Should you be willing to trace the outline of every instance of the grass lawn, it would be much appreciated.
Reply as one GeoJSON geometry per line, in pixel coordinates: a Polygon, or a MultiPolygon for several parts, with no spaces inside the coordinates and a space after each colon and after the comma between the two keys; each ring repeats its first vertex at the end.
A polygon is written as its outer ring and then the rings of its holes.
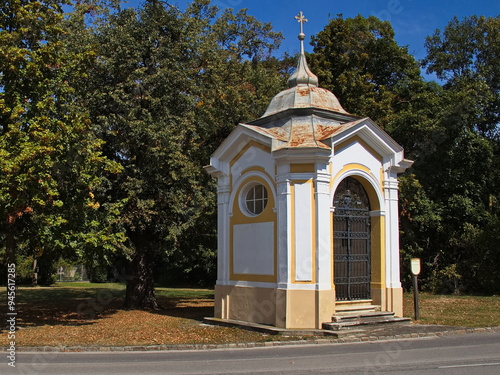
{"type": "MultiPolygon", "coordinates": [[[[21,287],[17,289],[16,302],[18,311],[16,342],[17,346],[79,346],[99,345],[108,346],[174,344],[215,344],[245,342],[258,342],[288,339],[281,336],[275,336],[234,328],[206,326],[201,322],[204,316],[213,316],[213,290],[205,289],[180,289],[156,288],[157,298],[162,310],[152,311],[124,310],[122,307],[125,288],[120,284],[60,283],[50,287],[21,287]]],[[[473,327],[500,326],[500,297],[437,296],[421,293],[421,323],[430,323],[473,327]]],[[[405,294],[405,316],[413,316],[413,303],[412,294],[405,294]]],[[[5,301],[6,288],[0,288],[0,298],[5,301]]],[[[5,304],[1,304],[1,314],[5,316],[5,304]]]]}
{"type": "MultiPolygon", "coordinates": [[[[455,326],[476,327],[496,327],[500,326],[500,296],[495,296],[491,297],[479,296],[432,295],[428,293],[419,293],[420,319],[417,323],[439,324],[455,326]]],[[[413,293],[405,293],[404,298],[404,315],[410,317],[414,318],[414,310],[413,293]]]]}

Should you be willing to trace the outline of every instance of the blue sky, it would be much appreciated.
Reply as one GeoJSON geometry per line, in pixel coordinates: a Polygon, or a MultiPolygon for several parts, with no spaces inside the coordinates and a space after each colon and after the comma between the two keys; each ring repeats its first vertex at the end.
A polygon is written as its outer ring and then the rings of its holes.
{"type": "MultiPolygon", "coordinates": [[[[395,37],[399,45],[408,45],[410,53],[418,59],[424,58],[426,54],[424,44],[426,36],[432,35],[436,29],[443,29],[450,20],[456,15],[461,19],[466,16],[474,15],[495,16],[500,15],[500,0],[346,0],[342,1],[334,0],[311,0],[307,1],[291,0],[213,0],[212,3],[222,8],[232,8],[236,10],[247,8],[249,13],[262,22],[270,22],[275,30],[283,33],[284,39],[280,52],[296,53],[300,47],[297,38],[299,31],[299,25],[293,17],[303,10],[305,16],[309,21],[303,28],[309,42],[311,35],[315,34],[322,30],[331,18],[335,18],[338,13],[343,14],[344,18],[353,17],[359,14],[365,16],[374,15],[383,20],[389,20],[395,31],[395,37]]],[[[169,0],[169,3],[183,10],[191,0],[169,0]]],[[[129,6],[140,4],[142,0],[129,0],[129,6]]],[[[312,47],[307,43],[305,48],[307,52],[312,52],[312,47]]]]}

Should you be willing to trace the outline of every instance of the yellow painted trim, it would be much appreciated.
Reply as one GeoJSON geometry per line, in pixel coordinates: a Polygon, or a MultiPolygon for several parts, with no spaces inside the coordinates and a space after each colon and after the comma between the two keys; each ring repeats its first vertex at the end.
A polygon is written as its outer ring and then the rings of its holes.
{"type": "Polygon", "coordinates": [[[253,141],[248,142],[243,148],[230,162],[230,167],[232,167],[243,155],[249,148],[254,147],[258,148],[266,152],[271,153],[271,148],[267,146],[252,140],[253,141]]]}
{"type": "Polygon", "coordinates": [[[386,223],[385,216],[381,216],[380,218],[381,222],[381,232],[380,253],[380,259],[382,260],[381,275],[381,283],[382,289],[386,287],[385,283],[386,277],[386,260],[385,262],[386,256],[386,223]]]}
{"type": "Polygon", "coordinates": [[[291,211],[291,226],[290,230],[291,246],[291,267],[292,283],[295,282],[295,274],[296,270],[295,261],[295,247],[296,249],[295,240],[295,198],[294,200],[295,194],[295,184],[290,182],[291,211]]]}
{"type": "Polygon", "coordinates": [[[290,230],[291,234],[291,264],[292,284],[314,284],[317,278],[316,271],[316,210],[313,179],[309,179],[307,180],[295,180],[290,182],[291,202],[291,226],[290,230]],[[313,220],[311,230],[311,242],[312,276],[312,281],[297,281],[295,277],[296,275],[296,254],[295,231],[295,223],[296,225],[295,216],[295,184],[299,183],[301,184],[305,183],[309,183],[311,186],[310,190],[311,194],[311,199],[310,203],[312,206],[311,215],[313,220]]]}
{"type": "Polygon", "coordinates": [[[312,226],[311,230],[312,230],[311,236],[312,258],[312,283],[316,283],[317,279],[317,266],[316,262],[317,248],[317,218],[316,207],[317,205],[315,191],[315,186],[312,180],[311,182],[311,200],[312,208],[311,212],[312,218],[312,226]]]}
{"type": "MultiPolygon", "coordinates": [[[[385,224],[386,226],[385,216],[380,216],[380,248],[379,246],[381,264],[380,269],[381,274],[380,287],[381,290],[385,290],[386,286],[385,282],[386,278],[386,272],[385,249],[385,243],[386,245],[385,238],[386,233],[385,230],[385,224]]],[[[380,169],[380,187],[382,194],[384,191],[384,171],[382,167],[380,169]]],[[[373,248],[373,242],[372,245],[373,248]]]]}
{"type": "Polygon", "coordinates": [[[274,275],[267,275],[245,274],[236,274],[231,271],[230,275],[230,279],[234,281],[241,281],[260,282],[275,283],[277,279],[276,278],[276,274],[274,275]]]}
{"type": "Polygon", "coordinates": [[[377,289],[385,289],[385,270],[386,266],[385,261],[385,216],[375,216],[371,218],[371,266],[372,272],[371,287],[377,289]]]}
{"type": "Polygon", "coordinates": [[[314,173],[315,171],[315,165],[312,163],[308,163],[310,164],[290,164],[290,173],[314,173]]]}
{"type": "Polygon", "coordinates": [[[378,152],[377,152],[369,145],[358,135],[353,135],[355,136],[351,137],[337,145],[335,145],[335,150],[339,150],[339,153],[343,149],[347,147],[356,142],[360,144],[373,156],[381,162],[382,162],[383,158],[378,152]]]}
{"type": "Polygon", "coordinates": [[[380,186],[381,192],[384,192],[384,171],[382,167],[380,169],[380,186]]]}
{"type": "MultiPolygon", "coordinates": [[[[365,189],[367,193],[370,200],[370,204],[371,210],[380,210],[380,203],[378,199],[378,196],[370,182],[361,176],[354,175],[349,176],[352,177],[359,181],[365,189]]],[[[376,180],[377,180],[375,176],[371,172],[369,168],[361,164],[357,163],[352,163],[350,164],[346,164],[335,176],[331,181],[330,190],[335,183],[339,178],[339,176],[351,170],[361,170],[372,176],[376,180]]]]}
{"type": "Polygon", "coordinates": [[[253,171],[260,172],[266,174],[267,177],[271,178],[267,172],[266,171],[264,167],[256,166],[252,166],[245,169],[241,172],[241,176],[242,176],[250,172],[255,172],[253,171]]]}
{"type": "Polygon", "coordinates": [[[265,222],[275,221],[276,217],[276,213],[274,211],[275,205],[275,201],[274,196],[272,193],[273,189],[269,185],[266,180],[258,176],[252,176],[247,178],[242,182],[238,188],[234,197],[233,205],[232,210],[233,214],[231,218],[233,224],[245,224],[265,222]],[[244,214],[241,210],[239,204],[241,191],[245,187],[252,182],[256,182],[261,184],[265,186],[269,193],[268,196],[268,202],[264,211],[260,215],[252,217],[244,214]]]}
{"type": "MultiPolygon", "coordinates": [[[[271,152],[271,148],[252,140],[252,141],[248,142],[243,148],[230,162],[230,170],[231,170],[234,164],[243,156],[246,151],[252,147],[255,147],[260,149],[270,154],[271,152]]],[[[230,173],[230,186],[233,186],[233,175],[234,174],[230,173]]],[[[264,169],[261,167],[257,167],[255,168],[260,168],[264,169]]],[[[243,175],[243,173],[240,174],[243,175]]],[[[247,170],[249,169],[248,167],[247,170]]]]}
{"type": "MultiPolygon", "coordinates": [[[[333,290],[335,290],[334,275],[334,240],[335,242],[334,233],[334,213],[332,210],[330,213],[330,219],[331,241],[330,246],[331,262],[331,286],[333,290]]],[[[333,163],[330,162],[328,168],[329,175],[332,176],[333,170],[333,163]]],[[[331,191],[334,181],[336,181],[336,178],[331,178],[330,181],[329,187],[329,191],[331,191]]],[[[330,201],[330,206],[332,206],[334,202],[330,201]]],[[[334,295],[334,299],[335,301],[335,297],[334,295]]]]}
{"type": "MultiPolygon", "coordinates": [[[[257,176],[251,176],[246,179],[239,187],[234,198],[232,210],[233,214],[230,219],[229,248],[229,256],[230,280],[238,281],[271,282],[276,282],[277,278],[277,217],[274,209],[276,204],[274,195],[271,193],[273,190],[266,180],[257,176]],[[242,224],[262,223],[265,222],[273,222],[274,226],[274,271],[273,275],[243,274],[238,274],[234,273],[234,234],[233,229],[235,225],[242,224]],[[268,191],[268,202],[265,209],[260,215],[254,217],[250,217],[241,212],[239,204],[241,191],[249,182],[258,182],[265,186],[268,191]]],[[[253,170],[257,170],[261,171],[259,167],[252,167],[247,169],[248,171],[253,170]]]]}
{"type": "Polygon", "coordinates": [[[334,221],[335,217],[334,216],[334,212],[330,212],[330,219],[331,241],[330,246],[331,262],[330,260],[331,266],[331,285],[332,289],[335,289],[334,276],[335,278],[334,271],[334,265],[335,245],[334,247],[335,240],[334,221]]]}
{"type": "Polygon", "coordinates": [[[353,169],[361,170],[369,174],[371,174],[371,172],[369,168],[362,164],[356,163],[348,163],[350,164],[345,164],[341,170],[331,179],[329,188],[331,190],[334,184],[339,180],[339,176],[340,176],[350,170],[355,170],[353,169]]]}

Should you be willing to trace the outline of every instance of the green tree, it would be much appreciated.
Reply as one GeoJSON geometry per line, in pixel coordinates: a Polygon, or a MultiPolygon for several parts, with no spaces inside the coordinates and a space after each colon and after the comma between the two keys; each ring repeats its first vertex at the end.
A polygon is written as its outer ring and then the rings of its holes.
{"type": "Polygon", "coordinates": [[[407,261],[413,256],[423,256],[430,251],[430,239],[434,238],[441,225],[441,212],[427,192],[419,171],[419,166],[426,163],[425,159],[440,140],[441,128],[437,111],[441,90],[439,85],[426,82],[421,77],[418,62],[409,53],[406,47],[399,46],[394,38],[394,32],[389,22],[380,20],[373,16],[366,18],[361,16],[345,19],[340,15],[330,21],[326,28],[312,38],[314,53],[310,58],[313,71],[318,75],[321,85],[329,89],[338,96],[340,102],[346,110],[357,115],[370,117],[380,125],[397,141],[405,148],[405,156],[415,161],[414,167],[400,178],[401,184],[400,200],[401,204],[401,245],[403,264],[402,280],[408,274],[407,261]]]}
{"type": "MultiPolygon", "coordinates": [[[[15,262],[16,251],[22,251],[31,256],[39,255],[46,259],[55,259],[65,253],[72,254],[92,243],[97,246],[106,246],[114,236],[99,219],[106,210],[95,199],[94,192],[102,186],[100,176],[104,171],[117,172],[116,166],[108,162],[101,152],[102,142],[93,135],[88,115],[75,98],[75,90],[70,83],[73,77],[83,74],[89,56],[73,54],[64,48],[63,5],[70,4],[64,0],[14,0],[4,4],[0,13],[0,171],[0,198],[1,248],[5,250],[6,262],[15,262]]],[[[50,275],[47,275],[45,282],[50,282],[50,275]]]]}
{"type": "Polygon", "coordinates": [[[120,222],[126,233],[129,261],[125,306],[132,308],[157,308],[153,274],[156,262],[166,256],[173,264],[202,263],[204,259],[213,263],[216,225],[214,213],[216,204],[214,184],[203,169],[210,154],[236,123],[249,118],[252,110],[263,111],[262,104],[266,98],[265,91],[273,81],[265,78],[266,73],[261,60],[266,59],[279,42],[279,35],[244,12],[237,13],[225,12],[217,17],[217,9],[209,5],[209,1],[194,1],[184,13],[174,7],[160,1],[146,1],[140,9],[125,9],[112,13],[88,29],[92,45],[98,46],[98,62],[81,94],[89,104],[93,120],[98,126],[99,136],[106,141],[105,154],[121,165],[124,171],[111,180],[112,192],[108,199],[122,204],[120,222]]]}
{"type": "Polygon", "coordinates": [[[498,176],[499,160],[500,78],[500,63],[498,59],[500,51],[500,17],[491,18],[472,16],[460,20],[453,18],[442,32],[438,30],[425,42],[429,53],[424,62],[429,72],[434,72],[444,83],[439,109],[440,115],[441,137],[435,148],[435,152],[429,153],[427,165],[422,165],[421,174],[425,180],[429,194],[443,209],[443,233],[438,237],[442,247],[440,252],[435,251],[433,265],[436,275],[443,275],[450,269],[460,281],[456,285],[459,289],[477,292],[499,293],[497,278],[489,265],[496,262],[499,256],[498,247],[491,244],[500,241],[495,227],[498,223],[499,180],[498,176]],[[491,240],[484,240],[491,236],[491,240]]]}
{"type": "Polygon", "coordinates": [[[347,110],[356,114],[371,117],[405,148],[405,156],[416,161],[411,170],[401,177],[401,241],[403,260],[417,255],[425,260],[423,276],[428,286],[440,291],[444,288],[479,291],[484,283],[480,278],[487,279],[489,292],[496,277],[482,273],[498,256],[497,251],[486,247],[490,242],[485,240],[486,230],[493,234],[498,232],[491,229],[497,221],[499,142],[498,134],[499,86],[499,18],[470,17],[461,22],[453,19],[442,34],[439,30],[427,40],[428,55],[424,62],[429,72],[435,72],[443,83],[425,82],[420,76],[418,64],[405,48],[397,45],[391,25],[373,17],[365,18],[360,16],[344,20],[339,16],[331,21],[312,41],[315,53],[311,58],[311,63],[322,84],[334,92],[347,110]]]}
{"type": "Polygon", "coordinates": [[[397,106],[412,99],[403,94],[411,94],[406,88],[422,82],[418,63],[413,56],[408,53],[407,47],[399,46],[394,39],[394,32],[391,25],[388,21],[382,21],[373,16],[365,18],[360,15],[354,18],[343,19],[341,14],[335,18],[331,19],[324,29],[312,38],[314,53],[310,58],[310,64],[313,71],[318,75],[321,85],[334,93],[347,111],[354,114],[371,117],[387,130],[388,123],[393,119],[393,113],[398,110],[397,106]]]}
{"type": "Polygon", "coordinates": [[[428,55],[423,62],[429,72],[436,73],[437,77],[445,82],[444,87],[468,98],[472,99],[462,112],[470,112],[471,118],[467,120],[470,126],[479,132],[489,137],[498,136],[498,126],[500,119],[500,17],[469,16],[461,21],[456,17],[451,20],[442,33],[439,29],[431,36],[427,38],[426,45],[428,55]]]}

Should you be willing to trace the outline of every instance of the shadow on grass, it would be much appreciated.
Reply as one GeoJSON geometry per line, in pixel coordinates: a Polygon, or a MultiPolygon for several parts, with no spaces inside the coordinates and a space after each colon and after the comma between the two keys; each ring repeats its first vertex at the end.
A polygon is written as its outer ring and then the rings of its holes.
{"type": "Polygon", "coordinates": [[[173,297],[168,297],[158,296],[157,299],[161,308],[152,312],[159,315],[169,316],[179,318],[195,320],[201,322],[205,316],[213,316],[214,310],[213,298],[173,297]]]}
{"type": "MultiPolygon", "coordinates": [[[[17,317],[18,327],[25,328],[48,325],[53,326],[80,326],[91,325],[102,319],[110,318],[119,311],[127,311],[124,307],[124,288],[88,287],[81,288],[63,287],[56,287],[19,288],[16,297],[17,317]]],[[[204,291],[200,292],[185,290],[158,290],[157,299],[161,310],[152,310],[151,313],[164,316],[201,321],[204,317],[213,315],[213,293],[204,291]]]]}
{"type": "Polygon", "coordinates": [[[54,326],[57,325],[87,325],[92,324],[98,319],[109,317],[118,311],[123,304],[123,291],[115,289],[89,288],[73,288],[44,287],[40,288],[19,288],[16,296],[17,318],[19,328],[48,325],[54,326]]]}

